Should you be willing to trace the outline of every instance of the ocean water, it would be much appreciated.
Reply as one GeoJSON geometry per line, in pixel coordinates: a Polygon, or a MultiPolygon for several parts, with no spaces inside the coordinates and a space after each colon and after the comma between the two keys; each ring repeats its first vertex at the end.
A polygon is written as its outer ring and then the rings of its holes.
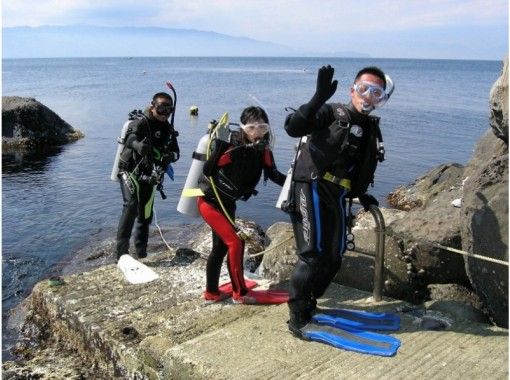
{"type": "MultiPolygon", "coordinates": [[[[378,65],[393,78],[397,89],[386,105],[374,113],[380,116],[386,151],[386,161],[378,167],[373,193],[384,204],[385,196],[397,186],[409,183],[436,165],[448,162],[466,163],[471,156],[475,143],[488,128],[488,100],[490,88],[500,74],[502,63],[498,61],[476,61],[310,58],[111,58],[63,59],[26,59],[2,60],[2,92],[4,96],[27,96],[36,98],[86,135],[84,139],[44,156],[2,155],[2,275],[3,351],[10,345],[15,334],[4,327],[9,313],[28,293],[35,283],[57,272],[64,262],[71,260],[75,252],[105,237],[114,237],[122,203],[118,184],[109,180],[118,135],[129,111],[146,107],[155,92],[166,91],[165,81],[172,82],[178,94],[175,124],[183,157],[174,165],[176,182],[165,181],[166,200],[156,199],[158,224],[178,227],[202,222],[177,213],[176,207],[191,161],[191,153],[211,120],[228,111],[233,121],[238,121],[241,110],[246,106],[256,104],[255,99],[267,109],[275,136],[275,158],[280,171],[286,171],[293,157],[294,139],[286,135],[283,125],[286,114],[285,107],[297,107],[308,100],[314,92],[317,68],[327,63],[335,67],[339,85],[333,101],[347,102],[352,79],[360,68],[369,65],[378,65]],[[191,105],[199,106],[199,116],[191,119],[187,113],[191,105]]],[[[258,184],[259,195],[239,204],[238,215],[267,227],[277,221],[288,221],[288,216],[274,207],[280,189],[269,181],[266,186],[258,184]]]]}

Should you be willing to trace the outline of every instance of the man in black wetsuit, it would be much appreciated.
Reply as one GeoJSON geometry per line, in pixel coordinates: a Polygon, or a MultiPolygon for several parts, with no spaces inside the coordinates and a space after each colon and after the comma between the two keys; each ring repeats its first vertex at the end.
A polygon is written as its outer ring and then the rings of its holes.
{"type": "Polygon", "coordinates": [[[177,140],[178,134],[167,120],[174,111],[173,101],[170,95],[164,92],[155,94],[149,107],[136,119],[131,122],[125,136],[125,146],[120,156],[119,165],[119,178],[123,199],[123,208],[118,227],[117,236],[117,260],[129,251],[129,242],[134,223],[136,219],[134,239],[136,254],[139,259],[147,256],[147,246],[149,231],[149,226],[152,220],[154,198],[156,190],[161,190],[163,176],[169,164],[179,159],[179,148],[177,140]]]}
{"type": "Polygon", "coordinates": [[[290,215],[292,220],[299,258],[290,280],[289,305],[290,312],[289,329],[300,337],[300,329],[309,322],[316,307],[316,299],[322,296],[341,266],[342,256],[346,248],[346,198],[359,197],[360,202],[367,211],[371,204],[378,205],[377,199],[365,192],[372,181],[377,161],[382,161],[381,137],[378,118],[368,115],[373,109],[385,103],[391,93],[386,92],[386,76],[378,67],[368,67],[359,71],[350,90],[351,101],[348,105],[325,103],[336,92],[337,82],[333,80],[334,69],[328,65],[319,69],[316,92],[309,102],[300,106],[298,110],[287,117],[285,128],[290,137],[302,137],[294,168],[291,189],[290,215]]]}

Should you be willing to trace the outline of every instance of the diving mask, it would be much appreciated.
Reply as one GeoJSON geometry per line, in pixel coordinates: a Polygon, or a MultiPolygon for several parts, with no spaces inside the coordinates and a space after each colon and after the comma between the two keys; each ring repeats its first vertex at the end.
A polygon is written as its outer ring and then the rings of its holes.
{"type": "Polygon", "coordinates": [[[249,134],[254,133],[261,134],[263,135],[268,132],[270,127],[269,124],[265,123],[250,123],[246,124],[241,124],[241,128],[247,133],[249,134]]]}
{"type": "Polygon", "coordinates": [[[387,101],[389,99],[395,88],[394,83],[391,78],[387,75],[385,75],[386,89],[379,85],[375,83],[366,81],[361,81],[353,85],[354,89],[363,100],[363,112],[367,114],[372,111],[376,108],[382,107],[387,101]]]}
{"type": "Polygon", "coordinates": [[[168,103],[160,103],[155,105],[155,109],[158,114],[164,116],[168,116],[172,113],[174,109],[172,104],[168,103]]]}
{"type": "Polygon", "coordinates": [[[363,98],[367,100],[371,100],[375,103],[380,101],[386,96],[384,88],[374,83],[369,82],[365,81],[361,81],[354,84],[354,88],[357,93],[363,98]]]}
{"type": "Polygon", "coordinates": [[[264,149],[264,146],[269,142],[270,136],[270,126],[268,123],[260,122],[255,122],[251,123],[243,124],[240,125],[248,140],[252,144],[248,144],[256,148],[264,149]]]}
{"type": "Polygon", "coordinates": [[[245,134],[247,135],[249,140],[253,143],[254,141],[262,138],[269,132],[270,128],[269,124],[265,123],[249,123],[245,124],[240,125],[245,134]]]}

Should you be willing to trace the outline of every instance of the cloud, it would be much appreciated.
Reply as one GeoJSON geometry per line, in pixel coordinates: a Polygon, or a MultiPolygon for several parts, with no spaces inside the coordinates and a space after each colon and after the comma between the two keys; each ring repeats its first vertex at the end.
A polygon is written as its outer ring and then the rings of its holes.
{"type": "MultiPolygon", "coordinates": [[[[427,28],[434,26],[439,26],[443,27],[465,25],[492,25],[500,23],[507,23],[508,5],[507,1],[497,0],[472,0],[468,1],[450,0],[430,0],[426,2],[413,0],[413,1],[401,2],[395,12],[395,17],[390,18],[392,21],[392,28],[410,29],[427,28]]],[[[382,8],[389,9],[394,2],[386,1],[382,8]]]]}
{"type": "Polygon", "coordinates": [[[93,0],[34,0],[14,1],[8,1],[3,3],[3,27],[22,26],[65,25],[82,24],[120,26],[130,26],[133,21],[138,20],[142,20],[158,12],[160,5],[153,1],[150,6],[141,6],[139,2],[131,0],[122,1],[112,0],[99,1],[93,0]]]}
{"type": "MultiPolygon", "coordinates": [[[[386,34],[397,36],[394,44],[398,43],[398,35],[434,30],[451,30],[482,29],[487,30],[491,28],[508,29],[508,0],[388,0],[373,1],[369,0],[323,0],[319,1],[299,0],[153,0],[141,3],[134,0],[5,0],[3,4],[3,27],[22,26],[90,24],[100,26],[154,26],[172,28],[196,29],[252,38],[297,47],[311,51],[328,51],[341,50],[348,46],[352,51],[352,45],[363,44],[369,39],[377,39],[386,34]]],[[[492,38],[507,44],[508,35],[495,34],[492,38]]],[[[447,33],[443,38],[449,39],[447,33]]]]}
{"type": "Polygon", "coordinates": [[[49,24],[68,25],[76,23],[109,26],[165,26],[172,25],[198,29],[202,27],[218,29],[243,34],[255,33],[267,35],[274,31],[287,32],[303,30],[309,32],[317,28],[334,32],[351,29],[376,30],[402,28],[415,28],[437,25],[443,26],[461,23],[482,24],[506,22],[509,6],[506,0],[430,0],[426,2],[419,0],[381,0],[377,2],[366,0],[324,0],[320,1],[296,0],[246,0],[241,2],[237,0],[153,0],[141,3],[134,0],[30,0],[18,1],[3,1],[3,26],[35,26],[49,24]]]}

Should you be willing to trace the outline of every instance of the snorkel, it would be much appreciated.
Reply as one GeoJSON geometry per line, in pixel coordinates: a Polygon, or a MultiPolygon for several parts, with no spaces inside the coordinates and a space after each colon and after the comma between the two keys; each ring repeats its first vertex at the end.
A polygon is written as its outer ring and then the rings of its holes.
{"type": "MultiPolygon", "coordinates": [[[[394,82],[389,75],[385,74],[385,79],[386,85],[382,95],[376,99],[369,102],[364,99],[362,107],[362,113],[369,115],[368,114],[377,108],[381,108],[388,100],[392,94],[395,88],[394,82]]],[[[369,85],[365,91],[360,92],[359,88],[355,83],[354,88],[362,98],[369,97],[372,99],[376,87],[370,87],[369,85]]]]}
{"type": "Polygon", "coordinates": [[[168,88],[172,91],[174,97],[173,102],[174,102],[173,106],[173,110],[171,118],[170,124],[173,128],[174,124],[175,111],[177,102],[177,97],[176,92],[172,84],[168,81],[167,80],[166,84],[168,88]]]}

